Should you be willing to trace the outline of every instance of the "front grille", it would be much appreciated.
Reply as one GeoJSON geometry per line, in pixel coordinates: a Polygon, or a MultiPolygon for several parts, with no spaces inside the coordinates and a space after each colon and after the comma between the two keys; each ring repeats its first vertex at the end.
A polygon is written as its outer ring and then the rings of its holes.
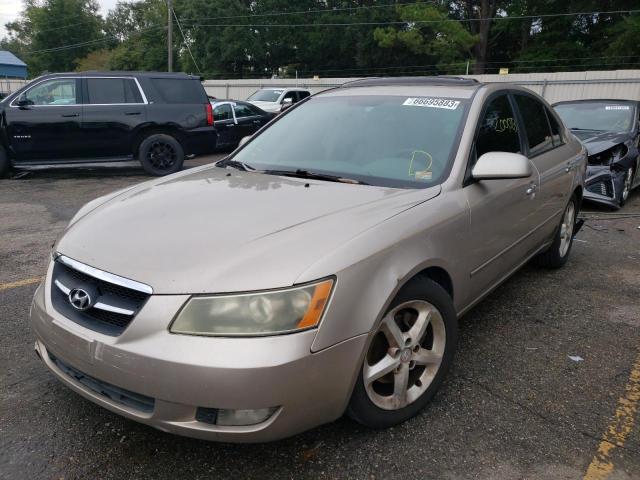
{"type": "Polygon", "coordinates": [[[50,359],[59,370],[69,377],[93,392],[114,402],[139,411],[147,413],[153,412],[155,403],[153,398],[127,390],[97,379],[86,374],[69,365],[49,352],[48,355],[50,359]]]}
{"type": "Polygon", "coordinates": [[[614,197],[614,192],[613,183],[611,179],[602,179],[590,184],[586,186],[587,191],[600,195],[605,196],[612,198],[614,197]]]}
{"type": "Polygon", "coordinates": [[[62,263],[57,260],[54,265],[52,277],[51,294],[52,302],[55,309],[67,318],[89,329],[111,336],[118,336],[125,330],[149,298],[148,294],[96,278],[62,263]],[[91,293],[92,306],[85,310],[79,310],[73,307],[69,299],[69,291],[79,288],[91,293]],[[112,307],[119,311],[110,311],[104,308],[106,304],[106,308],[112,307]],[[96,304],[102,305],[102,308],[96,308],[96,304]]]}

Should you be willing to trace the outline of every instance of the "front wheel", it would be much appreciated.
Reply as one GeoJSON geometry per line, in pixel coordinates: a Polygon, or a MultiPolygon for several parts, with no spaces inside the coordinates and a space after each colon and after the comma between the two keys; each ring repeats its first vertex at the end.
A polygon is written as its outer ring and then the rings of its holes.
{"type": "Polygon", "coordinates": [[[576,195],[573,195],[564,211],[561,222],[555,234],[554,241],[548,249],[537,256],[535,260],[537,264],[546,268],[551,268],[556,269],[564,266],[568,258],[573,243],[573,239],[575,224],[578,213],[578,201],[576,195]]]}
{"type": "Polygon", "coordinates": [[[634,172],[633,168],[629,168],[625,173],[623,182],[623,186],[620,197],[619,204],[620,207],[624,206],[629,196],[632,186],[633,176],[634,172]]]}
{"type": "Polygon", "coordinates": [[[387,428],[405,421],[414,416],[428,404],[440,386],[452,362],[457,338],[457,317],[450,297],[441,286],[429,279],[420,277],[401,289],[383,318],[367,350],[347,411],[348,415],[359,423],[372,428],[387,428]]]}
{"type": "Polygon", "coordinates": [[[145,171],[150,174],[156,176],[162,176],[174,173],[181,169],[184,161],[184,150],[178,141],[172,136],[165,134],[153,134],[144,139],[140,145],[139,150],[139,159],[145,171]]]}

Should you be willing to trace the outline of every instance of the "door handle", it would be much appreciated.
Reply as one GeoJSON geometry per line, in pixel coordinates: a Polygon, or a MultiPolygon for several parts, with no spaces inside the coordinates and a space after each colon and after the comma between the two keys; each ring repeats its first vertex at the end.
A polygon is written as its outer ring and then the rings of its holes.
{"type": "Polygon", "coordinates": [[[79,116],[79,113],[71,113],[69,114],[62,114],[61,116],[66,118],[77,117],[79,116]]]}
{"type": "Polygon", "coordinates": [[[254,120],[253,122],[254,124],[258,124],[261,123],[260,120],[254,120]]]}
{"type": "Polygon", "coordinates": [[[142,113],[139,111],[133,111],[129,112],[125,112],[125,115],[139,115],[142,113]]]}
{"type": "Polygon", "coordinates": [[[532,184],[527,188],[526,193],[528,195],[532,195],[536,193],[537,189],[537,185],[536,184],[532,184]]]}
{"type": "Polygon", "coordinates": [[[235,126],[235,124],[229,124],[225,125],[227,128],[231,128],[235,126]]]}

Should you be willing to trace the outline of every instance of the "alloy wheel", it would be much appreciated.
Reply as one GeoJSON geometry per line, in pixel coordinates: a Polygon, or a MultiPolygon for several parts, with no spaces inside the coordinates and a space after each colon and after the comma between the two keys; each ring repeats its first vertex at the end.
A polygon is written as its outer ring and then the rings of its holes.
{"type": "Polygon", "coordinates": [[[626,173],[624,181],[623,188],[621,195],[622,202],[626,201],[629,195],[631,188],[632,181],[633,175],[633,169],[629,168],[626,173]]]}
{"type": "Polygon", "coordinates": [[[159,170],[166,170],[171,168],[177,160],[177,152],[173,146],[166,142],[158,140],[152,143],[149,148],[147,154],[147,158],[153,167],[159,170]]]}
{"type": "Polygon", "coordinates": [[[385,315],[368,351],[363,367],[363,379],[368,397],[378,407],[385,410],[397,410],[403,408],[417,400],[428,388],[439,370],[445,350],[446,334],[444,322],[441,314],[435,306],[423,300],[413,300],[398,305],[385,315]]]}
{"type": "Polygon", "coordinates": [[[560,240],[559,251],[560,257],[564,257],[567,253],[571,244],[573,234],[575,219],[575,207],[572,200],[568,205],[565,211],[560,230],[560,240]]]}

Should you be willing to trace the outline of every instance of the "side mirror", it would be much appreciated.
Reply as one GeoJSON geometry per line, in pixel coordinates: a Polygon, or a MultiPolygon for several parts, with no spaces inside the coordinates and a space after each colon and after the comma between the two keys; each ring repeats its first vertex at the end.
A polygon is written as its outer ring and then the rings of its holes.
{"type": "Polygon", "coordinates": [[[28,106],[33,105],[33,101],[30,100],[25,97],[27,96],[22,95],[18,100],[17,102],[16,102],[19,107],[24,107],[28,106]]]}
{"type": "Polygon", "coordinates": [[[238,147],[240,147],[247,143],[251,138],[251,136],[244,136],[239,142],[238,147]]]}
{"type": "Polygon", "coordinates": [[[293,105],[293,99],[291,98],[285,98],[282,102],[281,110],[280,110],[281,112],[289,108],[293,105]]]}
{"type": "Polygon", "coordinates": [[[477,161],[471,172],[472,177],[477,180],[525,178],[532,176],[532,172],[529,160],[524,156],[520,154],[505,152],[489,152],[482,155],[477,161]]]}

